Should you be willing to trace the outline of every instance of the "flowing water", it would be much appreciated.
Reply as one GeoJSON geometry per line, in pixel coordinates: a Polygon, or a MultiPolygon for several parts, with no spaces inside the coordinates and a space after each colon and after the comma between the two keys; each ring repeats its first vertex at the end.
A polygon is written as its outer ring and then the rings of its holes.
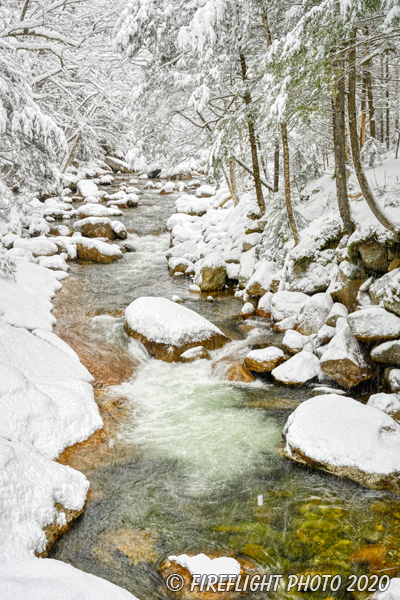
{"type": "MultiPolygon", "coordinates": [[[[165,255],[170,243],[164,224],[174,209],[175,196],[161,196],[156,192],[144,192],[138,208],[124,211],[123,218],[136,250],[112,265],[74,264],[57,302],[58,332],[79,349],[96,372],[96,358],[100,380],[109,367],[112,372],[105,384],[116,383],[111,392],[126,399],[131,411],[119,425],[108,447],[109,460],[93,462],[84,468],[94,492],[85,512],[56,544],[50,555],[123,586],[142,600],[175,597],[165,586],[159,570],[170,554],[189,554],[230,555],[249,561],[261,572],[280,574],[315,572],[325,574],[373,573],[395,575],[399,573],[400,504],[396,495],[370,490],[291,463],[276,452],[283,425],[294,407],[309,396],[310,388],[287,389],[262,380],[248,385],[221,380],[219,369],[212,369],[211,361],[170,364],[151,359],[136,341],[128,339],[123,331],[123,309],[136,298],[145,295],[170,297],[178,293],[185,305],[208,318],[229,333],[234,341],[212,357],[242,358],[251,344],[278,338],[261,319],[246,325],[237,317],[242,304],[229,293],[216,294],[213,303],[188,291],[188,280],[169,276],[165,255]]],[[[282,589],[272,596],[278,598],[362,598],[343,589],[335,593],[292,594],[282,589]]],[[[256,593],[242,596],[257,599],[256,593]]]]}

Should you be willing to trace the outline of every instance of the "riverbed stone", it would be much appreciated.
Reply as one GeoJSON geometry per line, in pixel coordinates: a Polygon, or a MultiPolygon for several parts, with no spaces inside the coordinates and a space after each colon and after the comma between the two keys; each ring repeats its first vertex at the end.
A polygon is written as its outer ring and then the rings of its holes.
{"type": "Polygon", "coordinates": [[[253,350],[247,354],[244,361],[246,368],[253,372],[264,373],[270,372],[284,361],[284,354],[281,349],[273,346],[262,349],[253,350]]]}
{"type": "Polygon", "coordinates": [[[395,340],[386,342],[375,347],[371,352],[371,357],[374,361],[393,364],[396,365],[400,365],[400,340],[395,340]]]}
{"type": "Polygon", "coordinates": [[[202,292],[210,292],[222,290],[225,285],[227,274],[226,265],[221,253],[215,252],[210,254],[196,264],[196,274],[194,279],[194,283],[199,286],[202,292]]]}
{"type": "Polygon", "coordinates": [[[320,376],[321,372],[320,361],[315,355],[308,351],[303,350],[287,361],[274,369],[272,373],[275,380],[286,385],[302,385],[320,376]]]}
{"type": "Polygon", "coordinates": [[[110,240],[115,240],[115,235],[111,223],[110,219],[106,217],[89,217],[75,222],[73,226],[74,231],[81,233],[82,236],[90,238],[98,238],[96,237],[104,238],[110,240]]]}
{"type": "Polygon", "coordinates": [[[309,300],[309,296],[301,292],[280,291],[274,294],[271,304],[271,310],[272,316],[275,321],[281,321],[288,317],[297,316],[304,304],[309,300]]]}
{"type": "Polygon", "coordinates": [[[357,295],[362,284],[369,278],[363,267],[345,260],[340,263],[339,268],[334,279],[328,289],[334,301],[342,303],[350,310],[354,310],[357,305],[357,295]]]}
{"type": "Polygon", "coordinates": [[[338,318],[342,317],[343,318],[347,318],[348,314],[348,310],[345,305],[339,302],[335,302],[332,306],[330,311],[326,320],[326,325],[333,327],[335,327],[337,322],[338,318]]]}
{"type": "Polygon", "coordinates": [[[229,340],[216,326],[202,316],[186,307],[165,298],[147,297],[140,297],[133,302],[125,309],[125,321],[124,326],[126,333],[142,342],[152,356],[158,359],[168,362],[178,361],[183,353],[191,348],[201,345],[208,350],[213,350],[221,347],[229,340]]]}
{"type": "Polygon", "coordinates": [[[230,357],[225,357],[215,362],[212,365],[213,370],[218,377],[225,380],[238,383],[250,383],[255,381],[255,377],[241,362],[230,357]]]}
{"type": "Polygon", "coordinates": [[[330,377],[337,383],[344,388],[349,389],[374,376],[374,371],[366,360],[363,349],[357,339],[355,338],[346,322],[343,322],[334,338],[329,343],[326,350],[323,354],[321,360],[321,365],[322,371],[330,377]]]}
{"type": "Polygon", "coordinates": [[[306,300],[301,309],[298,316],[296,329],[304,335],[316,334],[325,322],[333,305],[333,301],[329,294],[322,293],[318,293],[306,300]]]}
{"type": "Polygon", "coordinates": [[[369,488],[400,490],[400,426],[390,416],[375,408],[367,406],[351,398],[332,394],[319,396],[303,402],[290,416],[283,431],[284,447],[284,455],[292,460],[354,481],[369,488]]]}
{"type": "Polygon", "coordinates": [[[400,315],[400,270],[394,274],[396,275],[390,279],[386,287],[383,297],[383,304],[385,308],[393,312],[398,315],[400,315]]]}
{"type": "Polygon", "coordinates": [[[290,354],[296,354],[302,351],[308,344],[312,343],[312,338],[306,336],[295,330],[290,329],[285,332],[282,342],[282,346],[284,350],[290,354]]]}
{"type": "Polygon", "coordinates": [[[386,287],[391,281],[394,278],[400,273],[400,269],[396,269],[374,280],[370,286],[369,291],[373,304],[382,304],[383,298],[385,294],[386,287]]]}
{"type": "Polygon", "coordinates": [[[188,269],[191,270],[193,267],[193,263],[185,258],[179,257],[171,257],[168,262],[168,265],[171,275],[175,275],[177,273],[181,273],[185,274],[188,269]]]}
{"type": "Polygon", "coordinates": [[[385,369],[385,373],[384,374],[385,380],[390,389],[393,393],[397,393],[400,392],[400,369],[394,368],[387,368],[389,369],[385,369]]]}
{"type": "Polygon", "coordinates": [[[369,343],[378,340],[388,340],[395,339],[400,337],[400,317],[392,313],[381,307],[371,307],[351,313],[348,317],[348,323],[353,334],[358,340],[369,343]]]}
{"type": "Polygon", "coordinates": [[[77,189],[78,195],[84,198],[91,196],[95,196],[96,195],[98,191],[98,187],[97,186],[94,182],[87,179],[82,179],[84,180],[80,180],[77,184],[77,189]]]}
{"type": "Polygon", "coordinates": [[[82,237],[76,240],[72,238],[76,244],[77,255],[78,259],[83,260],[108,264],[116,260],[120,259],[123,255],[119,247],[114,244],[109,244],[96,239],[86,238],[82,237]]]}
{"type": "Polygon", "coordinates": [[[270,318],[271,316],[273,292],[268,292],[262,296],[259,301],[257,307],[256,311],[258,316],[266,318],[270,318]]]}
{"type": "Polygon", "coordinates": [[[371,406],[378,409],[383,411],[391,416],[396,420],[398,420],[400,416],[400,395],[396,393],[384,393],[382,392],[371,395],[367,402],[367,406],[371,406]]]}
{"type": "Polygon", "coordinates": [[[107,156],[104,158],[104,162],[115,172],[128,173],[132,172],[132,171],[129,166],[126,162],[120,159],[113,156],[107,156]]]}

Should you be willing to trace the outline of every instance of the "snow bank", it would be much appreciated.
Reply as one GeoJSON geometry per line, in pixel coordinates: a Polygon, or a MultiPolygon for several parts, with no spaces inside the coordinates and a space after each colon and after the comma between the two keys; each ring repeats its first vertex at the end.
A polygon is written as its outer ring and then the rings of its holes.
{"type": "Polygon", "coordinates": [[[389,416],[376,408],[364,405],[351,398],[344,398],[335,394],[329,394],[310,399],[300,405],[290,416],[284,429],[285,451],[290,457],[294,451],[299,451],[307,457],[317,462],[338,467],[353,467],[366,473],[389,475],[400,471],[400,426],[389,416]]]}
{"type": "Polygon", "coordinates": [[[35,559],[33,560],[26,560],[0,565],[0,597],[4,600],[43,600],[47,598],[53,600],[137,600],[134,596],[127,591],[105,580],[77,569],[68,564],[53,559],[35,559]]]}

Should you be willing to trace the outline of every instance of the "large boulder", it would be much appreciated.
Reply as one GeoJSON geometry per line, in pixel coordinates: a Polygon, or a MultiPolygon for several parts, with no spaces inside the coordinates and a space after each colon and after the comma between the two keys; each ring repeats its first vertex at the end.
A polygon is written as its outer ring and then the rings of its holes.
{"type": "Polygon", "coordinates": [[[297,321],[297,330],[304,335],[316,334],[324,324],[328,316],[333,304],[333,301],[330,295],[323,293],[318,293],[308,299],[302,307],[299,313],[297,321]]]}
{"type": "Polygon", "coordinates": [[[115,172],[129,173],[132,171],[129,166],[126,162],[113,156],[107,156],[104,158],[104,162],[115,172]]]}
{"type": "Polygon", "coordinates": [[[284,361],[284,354],[282,350],[276,347],[271,346],[266,348],[253,350],[246,355],[244,362],[246,367],[251,371],[262,373],[270,372],[278,366],[284,361]]]}
{"type": "Polygon", "coordinates": [[[290,459],[355,481],[371,488],[389,488],[400,491],[400,426],[389,416],[382,411],[362,404],[351,398],[332,394],[314,397],[303,403],[290,415],[283,432],[285,445],[284,454],[290,459]]]}
{"type": "Polygon", "coordinates": [[[282,341],[282,346],[284,350],[290,354],[296,354],[300,352],[308,346],[312,349],[312,338],[304,335],[297,331],[292,329],[286,331],[282,341]]]}
{"type": "Polygon", "coordinates": [[[351,313],[348,317],[348,321],[351,331],[358,340],[369,343],[378,340],[388,340],[400,337],[400,317],[389,312],[381,307],[371,307],[351,313]]]}
{"type": "Polygon", "coordinates": [[[329,343],[321,359],[321,367],[324,372],[341,386],[349,389],[372,377],[374,372],[365,357],[362,347],[352,333],[344,319],[338,328],[338,332],[329,343]]]}
{"type": "Polygon", "coordinates": [[[345,260],[340,263],[339,268],[334,279],[328,289],[334,301],[342,303],[350,310],[354,310],[357,305],[357,297],[360,287],[368,278],[368,276],[363,268],[346,260],[345,260]]]}
{"type": "Polygon", "coordinates": [[[312,380],[321,375],[321,371],[319,359],[315,355],[310,352],[304,350],[295,355],[286,362],[275,368],[272,372],[272,374],[276,381],[289,385],[302,385],[312,380]]]}
{"type": "Polygon", "coordinates": [[[133,302],[125,309],[125,320],[124,327],[128,335],[137,339],[143,343],[151,355],[157,358],[168,362],[177,361],[183,353],[189,349],[200,345],[209,350],[213,350],[222,346],[228,341],[226,336],[214,325],[209,321],[195,312],[183,306],[164,298],[148,297],[140,297],[133,302]]]}
{"type": "Polygon", "coordinates": [[[83,260],[108,264],[123,257],[123,255],[119,247],[114,244],[109,244],[96,239],[86,238],[83,237],[79,238],[72,238],[76,245],[77,255],[78,259],[83,260]]]}
{"type": "Polygon", "coordinates": [[[225,262],[221,254],[217,252],[208,255],[196,264],[196,274],[194,279],[194,283],[199,286],[202,292],[210,292],[222,290],[225,284],[227,275],[226,266],[225,262]]]}
{"type": "Polygon", "coordinates": [[[115,237],[114,231],[113,231],[110,219],[106,217],[89,217],[78,221],[73,225],[74,231],[81,233],[82,236],[90,238],[105,238],[112,241],[115,237]]]}
{"type": "Polygon", "coordinates": [[[261,261],[257,267],[254,273],[250,278],[248,283],[246,287],[246,291],[249,296],[262,296],[269,291],[271,282],[273,276],[277,270],[277,266],[275,262],[271,261],[261,261]]]}
{"type": "Polygon", "coordinates": [[[281,291],[274,294],[271,303],[271,310],[272,316],[275,321],[281,321],[288,317],[297,316],[304,304],[309,300],[309,296],[300,292],[281,291]]]}
{"type": "Polygon", "coordinates": [[[392,364],[400,365],[400,340],[396,340],[385,342],[375,347],[371,352],[371,357],[374,361],[392,364]]]}

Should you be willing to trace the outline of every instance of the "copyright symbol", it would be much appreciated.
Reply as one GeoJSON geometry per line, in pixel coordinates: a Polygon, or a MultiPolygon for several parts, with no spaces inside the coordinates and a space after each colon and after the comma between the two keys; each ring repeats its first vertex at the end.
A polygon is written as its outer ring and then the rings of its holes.
{"type": "Polygon", "coordinates": [[[184,586],[185,582],[183,577],[180,574],[174,573],[170,575],[169,575],[166,580],[166,584],[167,588],[171,591],[176,592],[181,591],[184,586]]]}

